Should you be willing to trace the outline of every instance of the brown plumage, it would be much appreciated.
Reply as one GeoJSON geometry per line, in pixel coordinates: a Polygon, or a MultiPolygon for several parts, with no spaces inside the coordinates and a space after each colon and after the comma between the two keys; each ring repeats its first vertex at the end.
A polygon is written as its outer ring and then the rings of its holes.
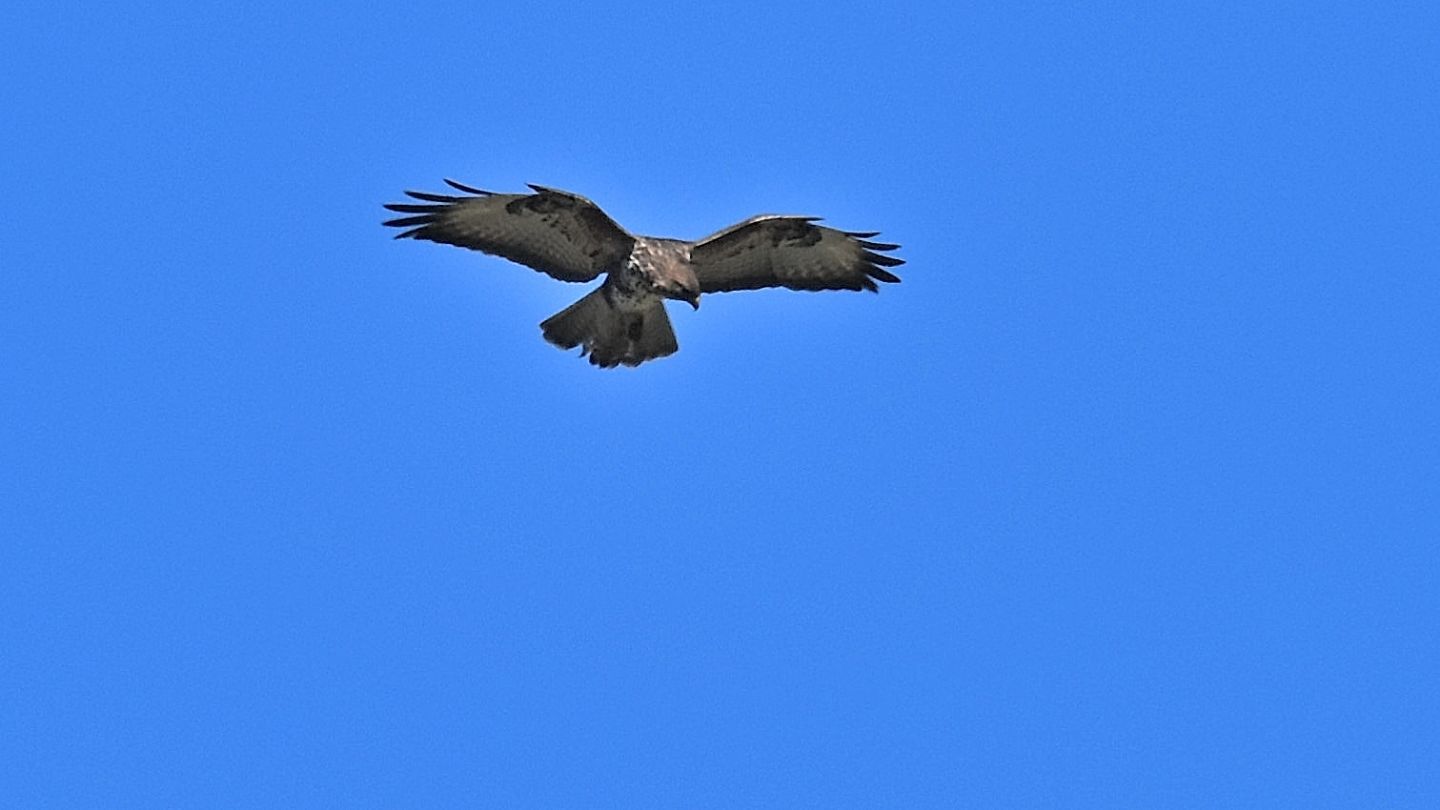
{"type": "Polygon", "coordinates": [[[498,194],[445,180],[464,196],[407,191],[408,196],[423,203],[388,203],[385,208],[406,215],[383,224],[404,229],[396,238],[413,238],[460,246],[507,258],[561,280],[579,282],[607,276],[601,286],[541,324],[545,339],[565,349],[580,346],[593,364],[603,367],[631,366],[676,352],[678,345],[663,303],[666,298],[684,301],[698,309],[701,294],[779,286],[799,290],[878,290],[877,282],[895,283],[900,279],[887,270],[904,262],[886,253],[899,245],[869,241],[876,232],[846,232],[818,225],[815,217],[764,215],[753,217],[695,242],[629,234],[590,200],[568,192],[531,184],[532,194],[498,194]]]}

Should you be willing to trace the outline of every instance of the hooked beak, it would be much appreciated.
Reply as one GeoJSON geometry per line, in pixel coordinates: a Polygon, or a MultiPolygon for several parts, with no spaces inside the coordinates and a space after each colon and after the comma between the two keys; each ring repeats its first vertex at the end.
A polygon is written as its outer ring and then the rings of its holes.
{"type": "Polygon", "coordinates": [[[674,299],[683,301],[691,305],[694,310],[698,310],[699,306],[700,292],[687,290],[682,288],[676,291],[672,296],[674,299]]]}

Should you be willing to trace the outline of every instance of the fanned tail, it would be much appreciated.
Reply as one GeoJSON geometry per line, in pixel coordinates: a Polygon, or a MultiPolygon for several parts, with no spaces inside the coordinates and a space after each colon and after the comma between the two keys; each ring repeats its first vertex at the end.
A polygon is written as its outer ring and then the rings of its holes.
{"type": "Polygon", "coordinates": [[[673,354],[679,347],[662,300],[656,300],[653,305],[640,312],[623,312],[613,307],[605,296],[602,286],[540,324],[546,340],[563,349],[582,346],[582,356],[587,356],[592,364],[606,368],[619,365],[636,366],[645,361],[673,354]]]}

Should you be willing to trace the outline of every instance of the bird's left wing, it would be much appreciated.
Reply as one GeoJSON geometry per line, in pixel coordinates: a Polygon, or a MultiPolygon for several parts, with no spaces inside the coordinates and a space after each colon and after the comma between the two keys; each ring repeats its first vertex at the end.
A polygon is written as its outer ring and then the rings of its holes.
{"type": "Polygon", "coordinates": [[[798,290],[878,290],[875,281],[897,283],[900,279],[884,268],[902,265],[904,260],[883,254],[900,246],[867,241],[878,233],[846,232],[814,224],[818,218],[780,215],[758,215],[694,243],[690,259],[704,293],[781,286],[798,290]]]}
{"type": "Polygon", "coordinates": [[[523,264],[560,280],[576,282],[588,281],[621,265],[629,254],[635,239],[592,202],[582,196],[531,184],[534,194],[500,194],[476,189],[448,179],[444,182],[467,196],[458,196],[411,191],[405,194],[425,204],[393,203],[383,206],[389,210],[410,215],[384,222],[387,226],[405,228],[396,238],[416,238],[478,250],[523,264]]]}

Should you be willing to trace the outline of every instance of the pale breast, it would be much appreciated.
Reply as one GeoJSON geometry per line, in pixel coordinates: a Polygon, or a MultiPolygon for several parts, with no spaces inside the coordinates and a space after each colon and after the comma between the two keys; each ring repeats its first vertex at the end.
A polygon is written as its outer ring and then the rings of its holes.
{"type": "Polygon", "coordinates": [[[641,247],[639,240],[622,267],[610,273],[604,286],[607,299],[613,307],[622,311],[631,312],[643,311],[651,307],[661,296],[654,291],[653,278],[645,263],[649,257],[641,247]]]}

